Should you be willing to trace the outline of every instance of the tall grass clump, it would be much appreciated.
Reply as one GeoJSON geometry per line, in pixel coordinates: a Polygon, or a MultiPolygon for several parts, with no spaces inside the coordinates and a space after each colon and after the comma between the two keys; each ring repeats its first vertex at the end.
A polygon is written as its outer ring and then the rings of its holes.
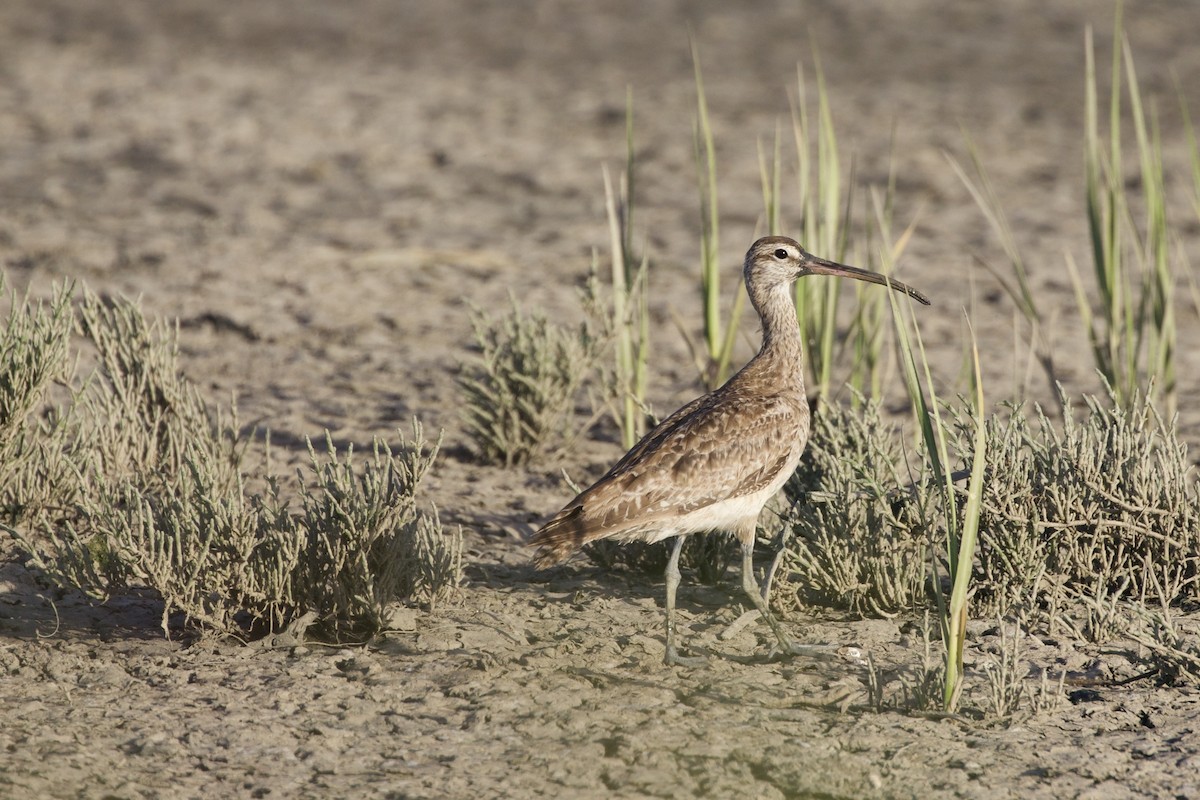
{"type": "Polygon", "coordinates": [[[1151,383],[1156,394],[1174,408],[1175,396],[1174,350],[1176,345],[1172,272],[1161,145],[1155,117],[1148,118],[1144,109],[1129,42],[1122,35],[1119,7],[1111,74],[1107,148],[1101,137],[1098,124],[1097,79],[1091,29],[1086,35],[1085,154],[1087,212],[1093,271],[1099,295],[1099,305],[1089,303],[1071,261],[1079,302],[1096,363],[1120,402],[1129,403],[1141,386],[1151,383]],[[1122,66],[1127,84],[1131,117],[1136,137],[1141,196],[1131,201],[1122,162],[1122,66]],[[1134,223],[1132,206],[1140,206],[1145,217],[1140,227],[1134,223]]]}
{"type": "MultiPolygon", "coordinates": [[[[1055,364],[1049,322],[1038,304],[1025,262],[1006,214],[988,174],[982,158],[970,137],[966,135],[966,145],[971,165],[973,176],[954,158],[947,156],[952,168],[966,187],[998,238],[1007,260],[1007,271],[983,260],[983,264],[1013,302],[1019,314],[1030,328],[1033,354],[1041,367],[1052,390],[1059,382],[1055,364]],[[1006,273],[1011,271],[1011,281],[1006,273]]],[[[1055,389],[1055,397],[1061,396],[1055,389]]]]}
{"type": "MultiPolygon", "coordinates": [[[[811,120],[804,75],[801,69],[798,78],[798,99],[792,108],[792,126],[798,163],[797,184],[802,241],[807,249],[831,260],[842,261],[846,259],[851,203],[850,191],[843,199],[841,167],[829,99],[819,61],[816,65],[817,87],[817,112],[815,126],[811,120]]],[[[810,389],[817,398],[828,398],[831,392],[841,281],[837,278],[818,281],[797,281],[794,290],[798,316],[803,333],[804,356],[811,376],[810,389]]]]}
{"type": "Polygon", "coordinates": [[[781,223],[782,191],[781,134],[778,122],[774,133],[770,164],[768,161],[760,139],[758,143],[758,157],[763,198],[765,235],[782,235],[781,223]]]}
{"type": "MultiPolygon", "coordinates": [[[[846,384],[853,389],[852,399],[859,396],[883,397],[886,381],[894,365],[886,346],[890,341],[891,326],[887,324],[888,300],[882,292],[872,291],[869,285],[855,281],[855,311],[845,335],[852,354],[846,384]]],[[[870,187],[872,222],[867,229],[866,268],[884,275],[891,275],[916,229],[916,218],[899,235],[893,232],[895,189],[895,172],[890,172],[886,188],[870,187]]]]}
{"type": "MultiPolygon", "coordinates": [[[[843,164],[824,75],[817,61],[815,111],[811,106],[805,73],[798,68],[798,93],[791,103],[791,135],[796,155],[795,236],[806,249],[832,260],[851,262],[888,275],[904,252],[916,222],[897,234],[894,230],[895,173],[889,173],[886,188],[873,187],[866,197],[867,213],[861,225],[854,220],[853,167],[843,164]]],[[[856,311],[849,321],[839,319],[841,280],[832,277],[816,281],[797,281],[795,291],[797,314],[803,333],[803,356],[809,372],[808,387],[813,398],[828,398],[841,384],[835,373],[839,365],[849,360],[846,380],[858,391],[853,398],[880,395],[889,361],[884,351],[889,327],[885,324],[884,299],[877,293],[856,284],[856,311]]],[[[744,309],[745,292],[736,292],[728,319],[723,318],[719,255],[720,222],[715,144],[698,52],[695,42],[692,47],[697,98],[694,144],[701,212],[701,249],[700,294],[702,301],[703,343],[688,342],[706,388],[714,389],[729,377],[737,329],[744,309]]],[[[764,207],[763,226],[765,234],[787,234],[779,128],[769,155],[759,143],[759,163],[764,207]]]]}
{"type": "MultiPolygon", "coordinates": [[[[1172,254],[1173,233],[1168,212],[1163,157],[1156,113],[1144,105],[1130,45],[1122,33],[1120,5],[1115,24],[1107,115],[1107,137],[1102,130],[1097,71],[1091,28],[1085,36],[1084,196],[1094,297],[1090,296],[1073,256],[1066,256],[1083,328],[1095,366],[1117,402],[1127,405],[1142,388],[1150,385],[1153,402],[1163,401],[1170,412],[1176,405],[1175,353],[1177,345],[1174,291],[1178,256],[1172,254]],[[1122,127],[1128,121],[1135,134],[1137,181],[1125,173],[1122,127]]],[[[979,158],[968,140],[976,177],[972,180],[961,166],[953,165],[1000,238],[1015,281],[999,280],[1033,331],[1035,352],[1051,384],[1057,381],[1044,315],[1037,305],[1021,253],[979,158]]],[[[1200,160],[1192,165],[1200,176],[1200,160]]]]}
{"type": "MultiPolygon", "coordinates": [[[[798,236],[806,249],[832,260],[850,262],[885,275],[892,273],[915,229],[915,221],[897,235],[894,230],[895,174],[890,170],[886,187],[873,187],[863,196],[867,211],[860,222],[855,220],[854,169],[842,163],[830,100],[820,62],[816,61],[816,111],[811,110],[804,70],[798,69],[798,92],[791,104],[791,126],[797,162],[796,176],[798,236]]],[[[797,281],[794,292],[798,318],[801,326],[809,392],[817,401],[831,399],[843,383],[853,389],[850,400],[857,406],[862,399],[882,396],[886,373],[891,363],[887,353],[886,301],[883,294],[860,282],[855,282],[854,312],[847,322],[839,315],[842,279],[826,278],[818,281],[797,281]]],[[[779,198],[768,196],[768,186],[778,194],[778,176],[768,185],[764,168],[764,192],[769,220],[778,216],[779,198]]]]}
{"type": "Polygon", "coordinates": [[[1187,141],[1191,168],[1192,188],[1192,205],[1198,220],[1200,220],[1200,149],[1192,122],[1187,102],[1181,87],[1177,90],[1180,98],[1180,109],[1187,141]]]}
{"type": "Polygon", "coordinates": [[[949,445],[953,438],[953,427],[942,416],[919,329],[910,311],[904,316],[904,306],[893,296],[891,300],[899,354],[913,415],[923,443],[929,479],[938,497],[945,538],[945,590],[937,558],[933,562],[932,586],[937,606],[945,651],[944,707],[948,711],[955,710],[961,697],[968,598],[979,531],[986,451],[984,398],[978,350],[971,330],[971,366],[970,421],[976,432],[973,440],[968,485],[960,500],[951,466],[949,445]]]}
{"type": "Polygon", "coordinates": [[[602,369],[603,382],[615,407],[613,415],[620,433],[622,446],[628,450],[646,433],[649,414],[647,399],[647,366],[649,358],[648,257],[644,252],[639,260],[634,254],[633,234],[635,171],[632,94],[628,94],[626,113],[626,160],[624,172],[615,188],[607,167],[603,169],[606,214],[610,233],[610,290],[606,297],[598,285],[597,258],[593,256],[592,272],[584,292],[584,305],[589,317],[597,321],[601,330],[600,341],[611,341],[613,356],[611,371],[602,369]]]}
{"type": "Polygon", "coordinates": [[[719,235],[720,223],[716,158],[713,133],[709,117],[698,48],[693,40],[692,50],[697,96],[697,113],[693,135],[701,214],[701,246],[700,267],[703,331],[702,351],[692,347],[705,387],[710,390],[717,388],[729,377],[736,334],[745,303],[745,293],[737,290],[729,319],[723,324],[721,314],[719,235]]]}
{"type": "Polygon", "coordinates": [[[244,638],[302,622],[334,640],[370,635],[383,627],[385,605],[402,598],[431,602],[453,590],[460,577],[461,537],[443,533],[435,515],[418,507],[418,485],[432,464],[438,445],[425,442],[418,424],[396,453],[378,441],[371,459],[359,468],[329,446],[326,457],[311,453],[313,478],[289,482],[275,475],[251,476],[241,466],[247,442],[238,435],[236,421],[213,411],[178,368],[177,328],[146,318],[134,302],[105,300],[87,291],[76,307],[66,287],[47,305],[14,302],[5,331],[41,331],[4,344],[0,375],[24,373],[9,385],[42,386],[25,402],[5,405],[25,412],[6,417],[2,441],[22,441],[5,480],[7,530],[28,554],[27,564],[61,587],[79,589],[100,601],[134,587],[149,588],[163,600],[162,627],[167,634],[181,626],[244,638]],[[34,353],[49,353],[61,386],[55,397],[29,364],[34,353]],[[41,478],[39,503],[30,503],[21,491],[41,478]],[[67,365],[90,364],[90,372],[80,380],[67,365]],[[250,492],[246,484],[262,482],[266,489],[250,492]],[[289,503],[298,496],[303,509],[294,512],[289,503]],[[64,319],[81,335],[72,341],[64,319]]]}
{"type": "Polygon", "coordinates": [[[474,309],[470,317],[480,357],[462,368],[457,380],[463,403],[463,422],[483,461],[509,467],[525,463],[561,445],[571,431],[575,397],[591,367],[597,344],[586,324],[573,332],[549,321],[545,316],[521,310],[513,298],[510,312],[497,318],[474,309]]]}

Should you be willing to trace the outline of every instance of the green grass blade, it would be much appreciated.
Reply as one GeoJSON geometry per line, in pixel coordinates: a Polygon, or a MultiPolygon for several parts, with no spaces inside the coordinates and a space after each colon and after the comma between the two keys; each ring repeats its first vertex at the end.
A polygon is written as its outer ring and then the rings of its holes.
{"type": "Polygon", "coordinates": [[[978,538],[983,492],[983,479],[986,467],[986,441],[985,402],[978,347],[973,328],[968,317],[967,324],[970,338],[972,373],[972,410],[974,433],[972,467],[962,514],[961,533],[956,561],[952,565],[952,585],[948,611],[950,639],[948,646],[947,674],[944,695],[945,710],[954,711],[961,693],[961,682],[966,629],[968,593],[978,538]]]}
{"type": "MultiPolygon", "coordinates": [[[[714,140],[708,109],[697,42],[692,38],[691,47],[697,96],[697,114],[694,132],[696,165],[701,202],[702,226],[701,259],[702,290],[704,314],[704,334],[710,365],[716,365],[721,358],[722,340],[720,313],[719,234],[719,211],[714,140]]],[[[721,383],[724,377],[717,368],[707,376],[707,382],[711,388],[721,383]]]]}

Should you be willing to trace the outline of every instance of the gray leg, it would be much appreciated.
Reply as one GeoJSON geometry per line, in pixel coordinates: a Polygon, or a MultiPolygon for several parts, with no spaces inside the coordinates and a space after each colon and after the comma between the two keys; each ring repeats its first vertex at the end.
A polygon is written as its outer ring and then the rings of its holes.
{"type": "Polygon", "coordinates": [[[771,612],[755,580],[753,572],[753,556],[754,540],[752,536],[741,540],[742,554],[742,583],[743,589],[763,619],[767,623],[778,640],[780,650],[786,655],[828,656],[835,648],[827,645],[797,645],[789,639],[771,612]]]}
{"type": "Polygon", "coordinates": [[[675,629],[674,616],[676,597],[676,593],[681,577],[678,564],[685,536],[681,535],[676,537],[665,572],[666,592],[666,651],[664,661],[667,665],[698,666],[706,663],[704,658],[687,658],[679,656],[675,643],[675,629]]]}

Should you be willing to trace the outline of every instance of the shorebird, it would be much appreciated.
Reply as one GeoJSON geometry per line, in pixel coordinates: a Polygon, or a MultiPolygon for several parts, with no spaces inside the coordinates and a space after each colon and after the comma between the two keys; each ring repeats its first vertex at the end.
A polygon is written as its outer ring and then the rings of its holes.
{"type": "Polygon", "coordinates": [[[889,286],[927,305],[930,301],[917,290],[880,274],[829,261],[808,253],[792,238],[772,236],[758,239],[745,256],[743,274],[749,297],[762,322],[762,345],[757,355],[721,387],[688,403],[657,425],[601,478],[566,505],[529,540],[538,549],[533,560],[539,568],[562,562],[585,544],[601,539],[656,542],[675,537],[666,571],[666,663],[693,666],[704,659],[680,657],[675,640],[675,598],[680,579],[678,561],[686,535],[720,530],[734,534],[742,547],[742,588],[773,632],[785,654],[810,653],[825,649],[793,645],[770,611],[753,575],[752,558],[758,518],[764,506],[795,471],[808,438],[810,415],[803,379],[802,336],[790,288],[798,278],[809,275],[843,276],[889,286]]]}

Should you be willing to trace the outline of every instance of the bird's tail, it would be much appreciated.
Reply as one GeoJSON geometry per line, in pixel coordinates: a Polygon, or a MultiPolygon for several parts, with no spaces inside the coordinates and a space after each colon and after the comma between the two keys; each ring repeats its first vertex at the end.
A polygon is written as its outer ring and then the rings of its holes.
{"type": "Polygon", "coordinates": [[[539,548],[532,558],[536,567],[543,568],[560,563],[568,558],[590,540],[587,527],[582,520],[583,506],[576,506],[563,510],[532,536],[527,545],[539,548]]]}

